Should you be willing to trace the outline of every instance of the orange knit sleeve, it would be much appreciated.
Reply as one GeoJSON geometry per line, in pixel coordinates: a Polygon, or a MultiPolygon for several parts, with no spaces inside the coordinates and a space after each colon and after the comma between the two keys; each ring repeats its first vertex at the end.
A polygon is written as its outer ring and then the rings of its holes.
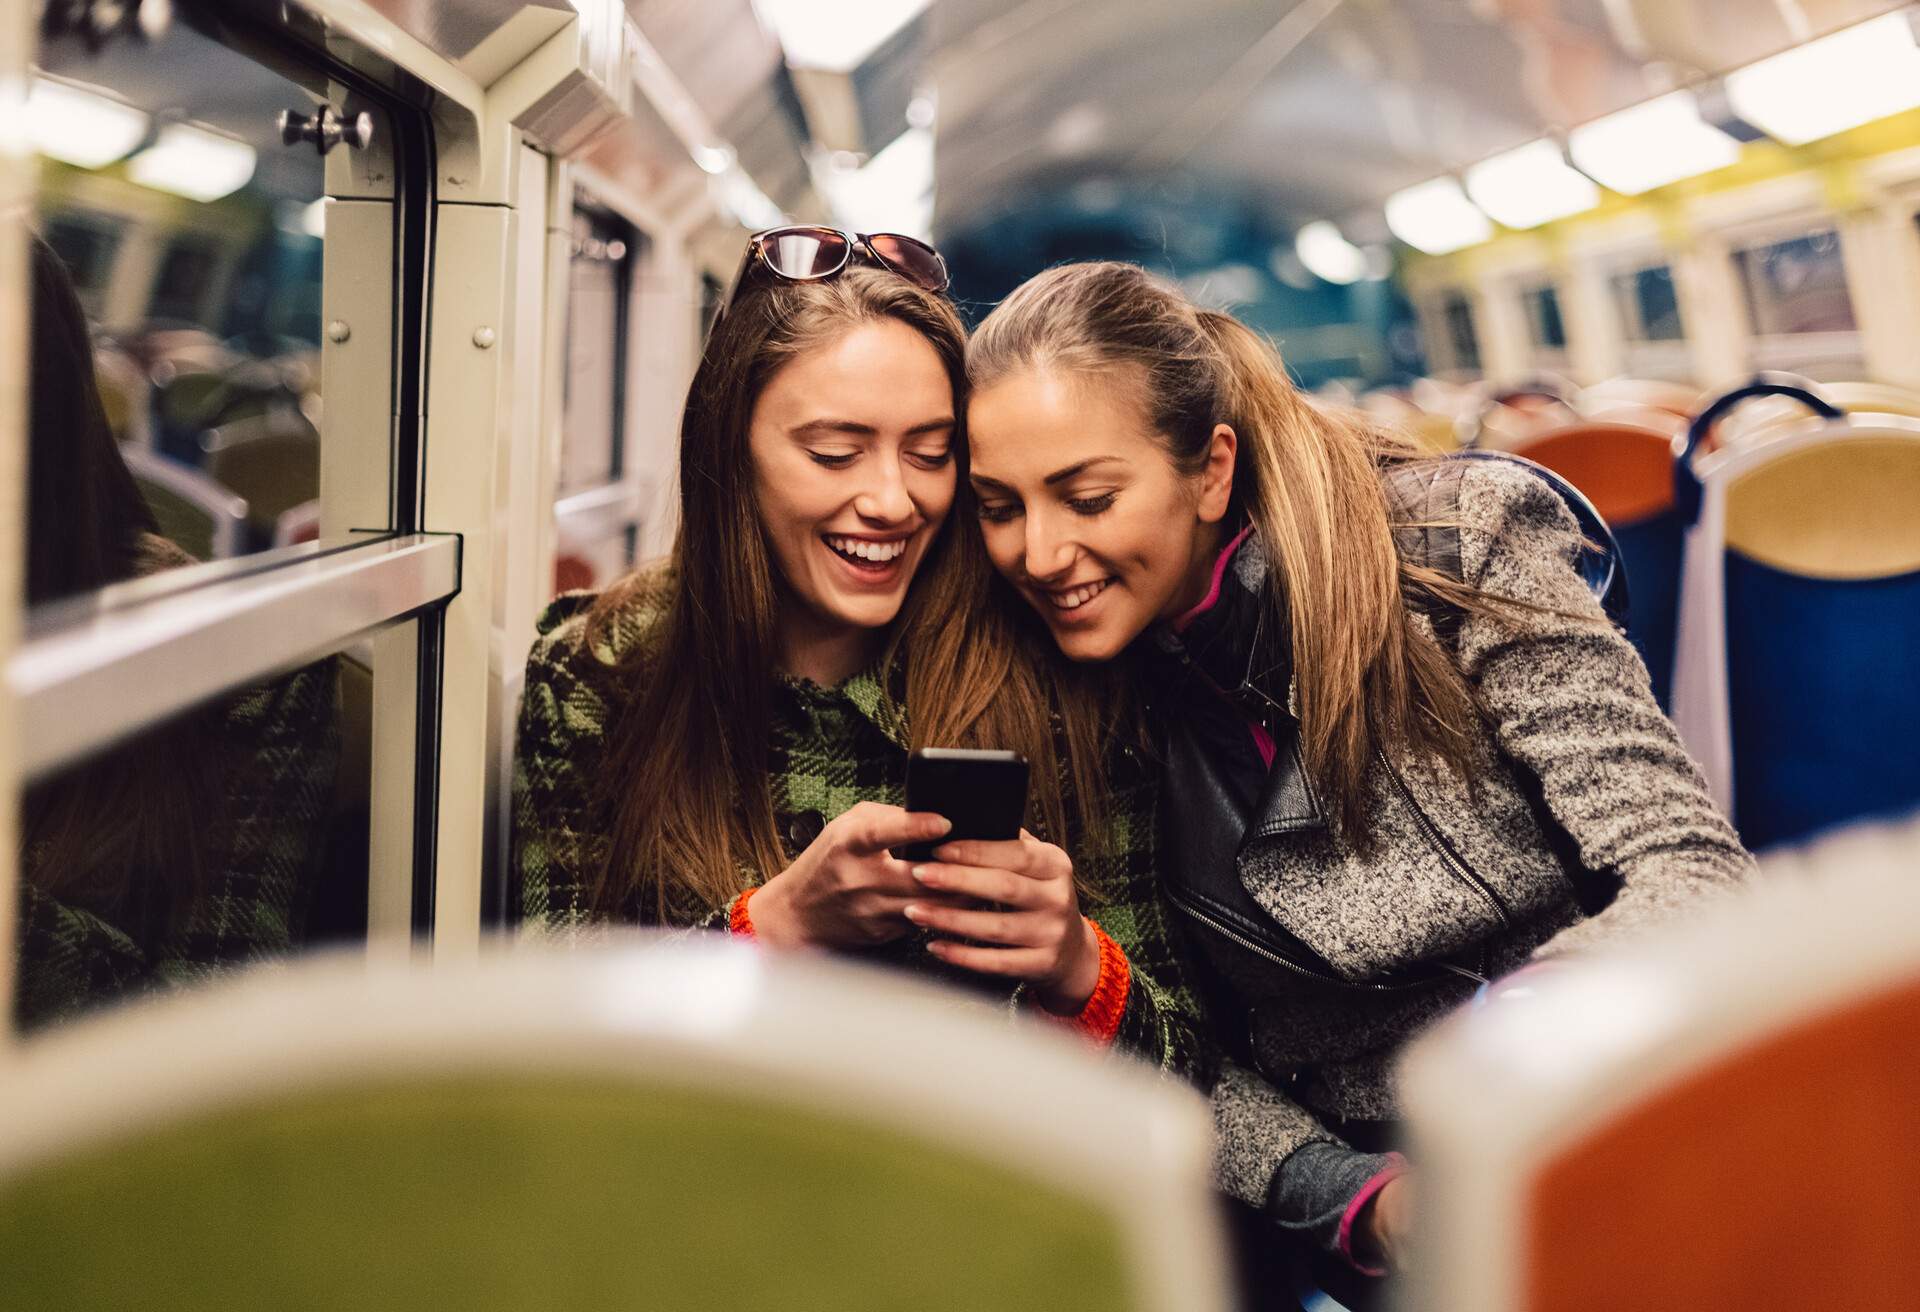
{"type": "Polygon", "coordinates": [[[758,890],[758,886],[746,889],[738,895],[731,905],[728,920],[729,929],[732,934],[749,938],[755,937],[755,933],[749,909],[749,901],[758,890]]]}
{"type": "Polygon", "coordinates": [[[1124,1015],[1131,984],[1131,965],[1123,949],[1094,921],[1088,918],[1087,923],[1093,929],[1099,945],[1098,971],[1093,992],[1078,1013],[1058,1018],[1102,1046],[1109,1046],[1117,1035],[1124,1015]]]}

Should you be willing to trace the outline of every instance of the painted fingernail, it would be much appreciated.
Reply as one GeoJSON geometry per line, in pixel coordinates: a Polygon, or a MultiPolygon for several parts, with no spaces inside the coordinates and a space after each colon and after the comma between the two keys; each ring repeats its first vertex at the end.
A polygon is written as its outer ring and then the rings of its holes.
{"type": "Polygon", "coordinates": [[[922,923],[923,917],[920,907],[916,904],[907,904],[903,909],[903,915],[910,921],[916,924],[922,923]]]}
{"type": "Polygon", "coordinates": [[[910,868],[910,874],[917,880],[923,883],[933,883],[931,873],[925,865],[917,865],[910,868]]]}

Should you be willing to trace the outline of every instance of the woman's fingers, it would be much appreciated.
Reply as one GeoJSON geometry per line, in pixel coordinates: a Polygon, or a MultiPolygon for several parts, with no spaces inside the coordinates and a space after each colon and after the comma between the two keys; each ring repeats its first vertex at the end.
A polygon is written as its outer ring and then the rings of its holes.
{"type": "Polygon", "coordinates": [[[928,951],[947,963],[979,973],[1022,978],[1032,978],[1043,974],[1050,966],[1047,954],[1042,950],[1030,948],[985,947],[937,939],[928,942],[928,951]]]}
{"type": "Polygon", "coordinates": [[[933,851],[938,861],[948,864],[999,869],[1031,876],[1041,873],[1030,868],[1035,863],[1035,845],[1023,839],[1010,840],[958,840],[943,844],[933,851]]]}
{"type": "Polygon", "coordinates": [[[939,862],[916,865],[911,868],[912,877],[925,887],[945,893],[961,895],[1021,908],[1034,908],[1046,905],[1046,891],[1043,885],[1032,879],[1003,869],[939,862]]]}
{"type": "Polygon", "coordinates": [[[846,826],[844,841],[846,850],[857,855],[879,855],[894,847],[935,840],[951,830],[951,824],[943,817],[929,812],[908,812],[899,808],[880,804],[863,803],[848,811],[842,818],[846,826]]]}
{"type": "Polygon", "coordinates": [[[909,903],[904,909],[905,917],[917,925],[944,935],[1013,947],[1044,947],[1048,924],[1041,918],[1030,914],[999,912],[930,901],[909,903]]]}

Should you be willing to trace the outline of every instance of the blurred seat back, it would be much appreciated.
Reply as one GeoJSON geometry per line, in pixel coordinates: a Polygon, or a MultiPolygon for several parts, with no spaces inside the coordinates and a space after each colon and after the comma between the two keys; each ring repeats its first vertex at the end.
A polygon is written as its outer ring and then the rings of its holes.
{"type": "Polygon", "coordinates": [[[212,477],[248,500],[250,529],[259,545],[271,544],[282,515],[319,497],[320,437],[310,424],[294,410],[281,408],[235,421],[206,435],[206,469],[212,477]]]}
{"type": "Polygon", "coordinates": [[[1673,438],[1669,432],[1615,423],[1579,421],[1517,444],[1513,451],[1560,474],[1586,495],[1613,532],[1631,589],[1627,631],[1647,665],[1655,696],[1664,708],[1669,704],[1683,527],[1674,509],[1673,438]]]}
{"type": "Polygon", "coordinates": [[[121,454],[155,517],[159,533],[199,560],[221,559],[238,554],[243,548],[249,508],[247,501],[205,474],[166,457],[137,448],[122,447],[121,454]]]}
{"type": "Polygon", "coordinates": [[[1920,422],[1895,415],[1804,419],[1750,446],[1729,448],[1693,462],[1699,520],[1688,532],[1674,704],[1675,719],[1749,846],[1760,849],[1861,816],[1900,811],[1920,803],[1920,682],[1913,677],[1920,627],[1920,422]]]}
{"type": "Polygon", "coordinates": [[[1695,923],[1597,957],[1495,986],[1487,1001],[1452,1018],[1412,1049],[1402,1075],[1413,1159],[1422,1167],[1423,1272],[1403,1306],[1421,1312],[1560,1312],[1663,1307],[1697,1312],[1826,1307],[1872,1312],[1911,1308],[1920,1285],[1920,1247],[1912,1242],[1913,1217],[1920,1215],[1920,1063],[1912,1055],[1920,1024],[1920,828],[1853,836],[1763,871],[1764,884],[1695,923]]]}
{"type": "Polygon", "coordinates": [[[1209,1190],[1210,1122],[1202,1099],[1147,1070],[1091,1051],[1078,1039],[901,977],[830,961],[776,955],[718,937],[630,939],[623,944],[502,953],[473,965],[380,966],[358,957],[303,962],[75,1027],[21,1057],[0,1095],[0,1249],[7,1254],[9,1305],[64,1308],[491,1309],[719,1308],[1144,1309],[1220,1312],[1224,1262],[1209,1190]]]}

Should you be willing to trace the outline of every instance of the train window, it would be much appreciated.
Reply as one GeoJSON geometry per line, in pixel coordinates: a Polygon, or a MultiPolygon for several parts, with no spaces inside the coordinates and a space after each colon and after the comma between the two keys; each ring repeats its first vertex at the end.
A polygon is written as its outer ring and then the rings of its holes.
{"type": "Polygon", "coordinates": [[[193,6],[151,44],[50,35],[39,50],[27,134],[43,158],[31,282],[27,495],[9,529],[26,560],[24,638],[8,665],[17,733],[6,756],[20,803],[16,931],[10,944],[15,1020],[32,1028],[150,989],[207,981],[249,961],[325,942],[362,940],[376,919],[405,939],[426,896],[411,896],[417,867],[431,873],[433,806],[411,806],[415,781],[432,780],[443,608],[459,587],[456,540],[400,531],[416,523],[420,362],[431,218],[424,120],[348,69],[297,45],[289,27],[254,6],[193,6]],[[286,142],[331,109],[353,125],[353,143],[286,142]],[[323,417],[320,390],[323,369],[353,377],[323,417]],[[332,525],[320,542],[320,471],[325,454],[332,525]],[[376,805],[369,780],[376,755],[387,779],[376,805]],[[400,853],[376,875],[370,852],[400,853]],[[97,113],[57,113],[84,101],[97,113]]]}
{"type": "MultiPolygon", "coordinates": [[[[332,162],[309,142],[286,143],[278,119],[313,120],[323,107],[346,104],[342,84],[289,58],[281,48],[237,35],[197,8],[151,45],[113,40],[97,51],[73,39],[48,40],[40,51],[31,135],[42,155],[39,226],[70,275],[86,318],[103,410],[145,500],[148,525],[200,559],[250,553],[316,533],[324,430],[320,359],[326,178],[332,162]],[[98,115],[65,115],[76,122],[128,122],[127,131],[110,141],[64,131],[61,106],[90,104],[98,115]]],[[[391,241],[364,243],[351,257],[381,280],[391,269],[391,241]]],[[[385,458],[376,448],[389,425],[383,405],[378,425],[352,453],[359,465],[385,458]]],[[[36,377],[71,375],[71,389],[83,388],[84,361],[70,360],[36,377]]],[[[61,453],[58,434],[33,432],[34,452],[61,453]]],[[[377,107],[368,105],[376,135],[389,129],[377,107]]],[[[53,409],[35,409],[36,429],[50,425],[53,409]]],[[[52,504],[35,493],[30,516],[52,504]]]]}
{"type": "Polygon", "coordinates": [[[1830,227],[1802,235],[1737,250],[1733,255],[1746,293],[1752,331],[1758,338],[1855,331],[1857,326],[1847,285],[1839,234],[1830,227]]]}
{"type": "Polygon", "coordinates": [[[1463,292],[1449,292],[1443,297],[1442,308],[1451,356],[1451,366],[1457,369],[1478,370],[1481,364],[1473,311],[1470,299],[1463,292]]]}
{"type": "Polygon", "coordinates": [[[30,1032],[151,991],[212,983],[245,965],[303,950],[366,940],[368,922],[372,683],[364,642],[207,700],[138,733],[25,781],[20,792],[19,893],[13,980],[15,1027],[30,1032]]]}
{"type": "Polygon", "coordinates": [[[561,468],[557,482],[554,592],[603,586],[632,565],[644,507],[626,457],[627,380],[635,360],[634,313],[635,271],[645,256],[645,238],[629,224],[589,203],[576,207],[570,274],[561,468]]]}
{"type": "Polygon", "coordinates": [[[84,310],[97,320],[101,313],[115,255],[120,245],[122,224],[110,217],[81,212],[50,215],[45,224],[44,237],[69,270],[84,310]]]}
{"type": "Polygon", "coordinates": [[[639,238],[628,225],[596,210],[576,208],[570,268],[563,407],[562,456],[557,491],[563,496],[617,480],[623,470],[626,374],[631,358],[629,301],[639,238]]]}
{"type": "Polygon", "coordinates": [[[1551,353],[1565,351],[1567,340],[1557,290],[1552,284],[1530,288],[1525,294],[1531,342],[1537,350],[1551,353]]]}
{"type": "Polygon", "coordinates": [[[700,336],[703,341],[718,315],[726,289],[722,281],[710,273],[701,273],[701,294],[699,316],[699,326],[700,336]]]}
{"type": "Polygon", "coordinates": [[[1610,280],[1627,342],[1634,343],[1680,341],[1684,336],[1671,266],[1663,264],[1616,273],[1610,280]]]}

